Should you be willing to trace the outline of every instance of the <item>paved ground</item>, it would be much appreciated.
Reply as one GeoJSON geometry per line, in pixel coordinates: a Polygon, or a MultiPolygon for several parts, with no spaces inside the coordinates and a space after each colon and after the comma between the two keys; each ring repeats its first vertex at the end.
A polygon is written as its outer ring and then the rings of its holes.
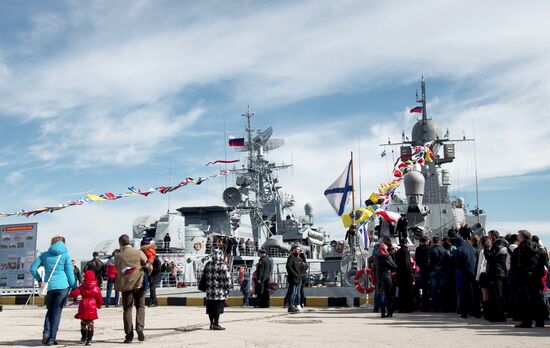
{"type": "MultiPolygon", "coordinates": [[[[404,314],[396,313],[394,318],[381,319],[369,310],[360,308],[308,309],[301,314],[289,315],[281,307],[264,310],[245,308],[227,308],[221,319],[221,324],[228,329],[224,331],[209,331],[207,317],[202,307],[168,307],[150,308],[146,309],[146,341],[141,343],[135,340],[133,344],[142,347],[179,347],[188,346],[235,347],[289,347],[296,344],[300,347],[361,347],[382,347],[428,347],[432,346],[461,347],[469,346],[484,347],[548,347],[550,343],[550,328],[518,329],[513,328],[513,323],[492,324],[479,319],[461,319],[451,314],[428,314],[424,313],[404,314]]],[[[39,345],[45,309],[19,306],[5,306],[0,315],[0,346],[26,347],[39,345]]],[[[122,312],[120,308],[105,308],[100,310],[100,318],[96,323],[96,332],[93,347],[110,347],[123,346],[122,312]]],[[[61,346],[80,346],[79,321],[74,319],[76,308],[66,308],[63,313],[58,340],[61,346]]]]}

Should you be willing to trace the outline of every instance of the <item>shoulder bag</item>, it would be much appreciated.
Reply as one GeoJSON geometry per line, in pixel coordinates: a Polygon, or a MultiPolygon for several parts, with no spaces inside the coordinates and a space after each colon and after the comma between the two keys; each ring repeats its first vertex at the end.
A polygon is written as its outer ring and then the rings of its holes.
{"type": "Polygon", "coordinates": [[[45,297],[47,295],[48,289],[48,285],[50,280],[52,276],[61,257],[61,255],[59,255],[47,281],[46,282],[42,282],[42,284],[38,291],[38,295],[41,297],[45,297]]]}

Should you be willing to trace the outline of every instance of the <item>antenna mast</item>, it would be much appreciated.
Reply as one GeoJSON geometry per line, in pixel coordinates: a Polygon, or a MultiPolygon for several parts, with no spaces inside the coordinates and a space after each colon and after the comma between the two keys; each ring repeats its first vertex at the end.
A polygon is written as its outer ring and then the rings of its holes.
{"type": "Polygon", "coordinates": [[[255,115],[252,111],[252,114],[250,111],[250,107],[251,106],[247,105],[247,109],[245,113],[241,115],[247,118],[247,128],[246,128],[248,140],[248,145],[249,159],[248,164],[249,170],[252,166],[252,159],[254,147],[252,143],[252,136],[253,130],[251,127],[251,117],[255,115]]]}
{"type": "Polygon", "coordinates": [[[421,99],[416,101],[423,104],[422,105],[422,142],[426,144],[427,122],[427,118],[426,97],[426,93],[424,76],[422,74],[421,87],[421,99]]]}

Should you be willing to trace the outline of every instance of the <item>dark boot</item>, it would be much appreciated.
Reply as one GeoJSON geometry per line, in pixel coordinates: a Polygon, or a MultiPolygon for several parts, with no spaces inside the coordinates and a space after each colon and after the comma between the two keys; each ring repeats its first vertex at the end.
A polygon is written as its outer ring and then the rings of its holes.
{"type": "Polygon", "coordinates": [[[90,345],[92,340],[93,334],[93,329],[88,329],[87,332],[86,340],[85,341],[85,345],[90,345]]]}
{"type": "Polygon", "coordinates": [[[219,324],[219,316],[216,316],[214,319],[214,321],[212,330],[225,330],[225,328],[221,327],[219,324]]]}
{"type": "Polygon", "coordinates": [[[80,341],[83,343],[85,342],[87,335],[87,330],[85,329],[81,329],[81,337],[80,341]]]}

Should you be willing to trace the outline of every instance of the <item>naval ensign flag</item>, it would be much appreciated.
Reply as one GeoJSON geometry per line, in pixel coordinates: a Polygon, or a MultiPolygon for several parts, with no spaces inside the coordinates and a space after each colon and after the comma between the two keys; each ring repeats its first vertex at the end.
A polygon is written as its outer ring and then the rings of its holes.
{"type": "Polygon", "coordinates": [[[352,179],[351,175],[352,171],[352,163],[351,159],[348,165],[342,174],[338,177],[334,183],[325,190],[324,194],[335,211],[340,216],[344,213],[346,204],[349,198],[349,194],[352,190],[352,179]]]}

